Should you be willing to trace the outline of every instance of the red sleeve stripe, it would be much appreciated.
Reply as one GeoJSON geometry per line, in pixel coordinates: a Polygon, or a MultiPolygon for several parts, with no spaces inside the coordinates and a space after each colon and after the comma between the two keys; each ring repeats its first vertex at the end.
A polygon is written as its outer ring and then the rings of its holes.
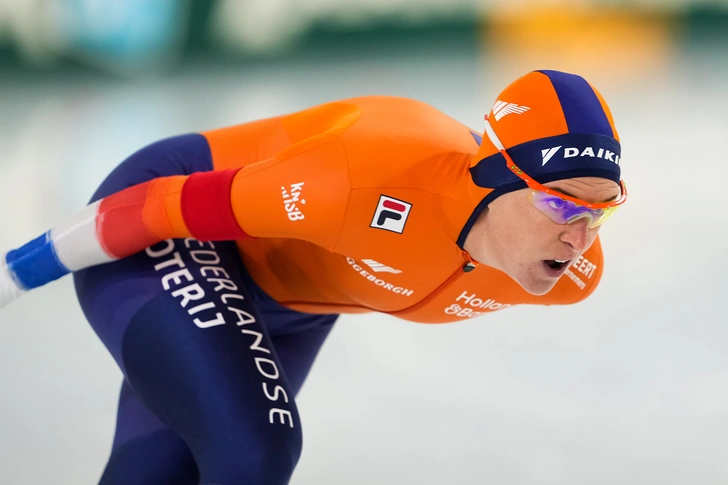
{"type": "Polygon", "coordinates": [[[184,221],[193,236],[200,241],[220,240],[231,240],[247,238],[247,234],[239,227],[233,212],[231,202],[231,187],[234,178],[240,168],[219,171],[195,173],[189,176],[182,189],[181,206],[184,221]]]}
{"type": "Polygon", "coordinates": [[[136,186],[131,187],[102,199],[96,219],[96,231],[99,242],[104,251],[112,258],[119,259],[134,254],[159,241],[158,237],[154,236],[146,227],[143,220],[143,208],[151,182],[147,182],[136,186]]]}

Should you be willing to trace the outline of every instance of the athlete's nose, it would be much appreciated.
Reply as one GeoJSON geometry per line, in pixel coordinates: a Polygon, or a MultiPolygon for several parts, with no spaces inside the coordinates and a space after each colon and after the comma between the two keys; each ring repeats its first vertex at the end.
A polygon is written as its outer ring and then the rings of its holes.
{"type": "Polygon", "coordinates": [[[587,219],[580,219],[570,224],[566,224],[560,236],[561,241],[571,246],[574,251],[580,253],[586,250],[589,244],[589,231],[587,219]]]}

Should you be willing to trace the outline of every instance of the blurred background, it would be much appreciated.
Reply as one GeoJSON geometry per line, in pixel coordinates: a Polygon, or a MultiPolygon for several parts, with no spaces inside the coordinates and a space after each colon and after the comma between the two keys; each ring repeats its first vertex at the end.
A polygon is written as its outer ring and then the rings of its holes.
{"type": "MultiPolygon", "coordinates": [[[[728,351],[728,317],[723,301],[728,293],[728,196],[728,5],[725,1],[691,0],[592,1],[373,0],[0,0],[0,246],[17,247],[81,209],[107,173],[130,153],[160,138],[286,113],[334,99],[369,94],[399,95],[423,100],[477,130],[500,90],[516,77],[537,68],[579,72],[597,86],[611,105],[623,142],[623,171],[632,199],[601,231],[607,262],[601,286],[586,302],[570,307],[517,307],[482,318],[441,326],[418,325],[375,314],[342,317],[324,347],[298,400],[306,444],[292,484],[642,484],[728,484],[728,351]]],[[[121,375],[87,324],[76,302],[70,277],[28,294],[0,312],[0,473],[6,485],[95,484],[110,451],[121,375]]]]}

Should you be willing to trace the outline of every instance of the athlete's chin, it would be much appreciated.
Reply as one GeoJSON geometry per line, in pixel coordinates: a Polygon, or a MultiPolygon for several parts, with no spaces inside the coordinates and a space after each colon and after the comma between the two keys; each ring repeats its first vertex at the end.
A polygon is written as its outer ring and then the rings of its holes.
{"type": "Polygon", "coordinates": [[[552,290],[558,280],[552,279],[550,278],[545,280],[531,277],[524,277],[524,278],[515,279],[525,291],[535,296],[541,296],[546,294],[552,290]]]}

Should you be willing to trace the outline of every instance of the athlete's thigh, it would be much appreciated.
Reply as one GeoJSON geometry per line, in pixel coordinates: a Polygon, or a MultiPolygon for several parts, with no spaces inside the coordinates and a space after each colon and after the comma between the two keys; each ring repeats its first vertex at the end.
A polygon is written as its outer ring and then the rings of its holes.
{"type": "Polygon", "coordinates": [[[249,295],[242,278],[243,268],[234,243],[206,243],[188,239],[162,242],[131,258],[82,272],[76,279],[80,302],[92,325],[115,357],[138,400],[185,442],[194,457],[202,481],[224,485],[238,483],[286,484],[300,455],[302,442],[300,421],[291,390],[254,301],[249,295]]]}
{"type": "Polygon", "coordinates": [[[144,251],[134,256],[113,263],[92,267],[74,274],[76,289],[81,306],[90,324],[110,352],[125,376],[125,380],[119,400],[115,437],[110,457],[99,485],[155,485],[159,484],[180,485],[194,485],[199,482],[196,465],[189,449],[181,437],[144,404],[139,399],[126,380],[126,370],[122,356],[122,341],[132,319],[146,304],[165,291],[154,268],[151,258],[144,251]]]}
{"type": "Polygon", "coordinates": [[[293,395],[256,306],[248,294],[241,277],[242,267],[234,244],[225,243],[214,245],[189,239],[164,242],[146,249],[147,271],[140,274],[143,280],[156,280],[159,291],[135,310],[121,332],[120,359],[126,377],[139,399],[186,442],[195,458],[203,482],[236,483],[244,479],[248,483],[285,483],[300,455],[301,429],[293,395]]]}

